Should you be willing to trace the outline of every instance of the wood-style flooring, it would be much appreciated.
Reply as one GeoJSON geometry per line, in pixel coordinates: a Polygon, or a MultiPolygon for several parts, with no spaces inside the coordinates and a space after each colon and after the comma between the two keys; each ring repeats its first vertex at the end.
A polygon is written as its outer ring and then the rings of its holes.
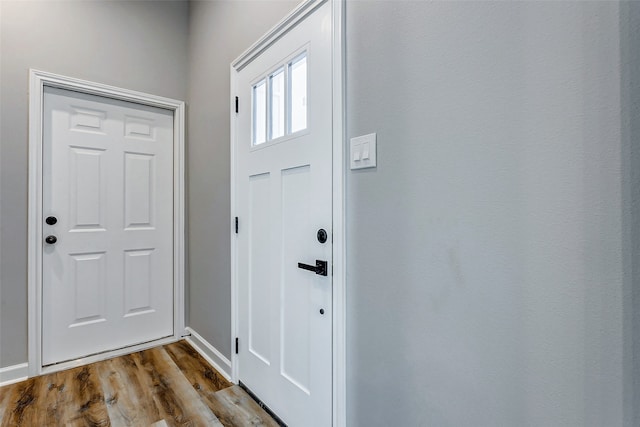
{"type": "Polygon", "coordinates": [[[278,427],[277,423],[265,412],[240,388],[230,383],[210,366],[185,340],[175,343],[68,370],[31,378],[25,381],[0,388],[0,426],[56,426],[155,426],[261,426],[278,427]]]}

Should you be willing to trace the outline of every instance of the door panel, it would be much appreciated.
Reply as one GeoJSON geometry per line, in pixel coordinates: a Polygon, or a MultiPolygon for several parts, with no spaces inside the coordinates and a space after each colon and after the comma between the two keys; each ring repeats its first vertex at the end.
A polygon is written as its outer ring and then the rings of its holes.
{"type": "Polygon", "coordinates": [[[72,294],[75,298],[73,306],[75,310],[72,311],[73,317],[70,323],[69,327],[76,327],[91,323],[106,321],[106,309],[105,305],[106,285],[106,254],[103,252],[99,253],[70,254],[70,287],[72,294]]]}
{"type": "Polygon", "coordinates": [[[57,241],[43,247],[43,311],[42,315],[43,349],[42,359],[45,366],[173,335],[173,112],[165,110],[61,89],[45,87],[44,94],[43,146],[43,216],[56,216],[57,224],[43,224],[43,234],[57,237],[57,241]]]}
{"type": "Polygon", "coordinates": [[[249,253],[249,274],[248,282],[249,325],[248,336],[249,348],[252,354],[266,365],[270,365],[271,355],[271,329],[272,305],[269,301],[271,288],[270,284],[272,279],[270,273],[272,263],[271,252],[270,207],[270,173],[249,177],[249,191],[248,230],[250,246],[249,253]]]}
{"type": "Polygon", "coordinates": [[[281,360],[283,377],[303,392],[308,394],[310,386],[310,344],[312,333],[309,314],[313,312],[311,293],[315,276],[307,271],[296,268],[298,262],[314,263],[312,259],[301,260],[300,254],[312,253],[314,240],[313,224],[309,220],[310,215],[308,210],[311,205],[310,165],[299,167],[283,170],[281,178],[282,186],[282,224],[285,225],[282,230],[283,264],[290,268],[283,268],[282,289],[282,317],[281,328],[282,349],[281,360]]]}
{"type": "Polygon", "coordinates": [[[124,187],[125,199],[124,203],[125,209],[125,229],[130,230],[142,227],[153,228],[153,219],[155,207],[155,155],[126,152],[125,157],[124,187]]]}
{"type": "Polygon", "coordinates": [[[70,147],[69,156],[71,188],[69,193],[71,206],[70,219],[73,231],[97,229],[104,229],[104,220],[106,216],[106,191],[107,171],[104,162],[104,149],[70,147]]]}
{"type": "Polygon", "coordinates": [[[323,227],[331,237],[332,205],[332,141],[331,50],[330,5],[325,3],[254,59],[236,75],[235,84],[241,107],[235,119],[235,210],[241,221],[236,247],[239,351],[238,360],[239,379],[288,425],[310,427],[331,425],[332,359],[332,319],[331,238],[325,243],[318,242],[317,231],[323,227]],[[328,261],[328,276],[322,276],[298,267],[298,262],[315,266],[316,260],[328,261]]]}
{"type": "Polygon", "coordinates": [[[153,282],[151,280],[153,274],[152,267],[154,264],[154,249],[145,249],[143,250],[125,250],[124,255],[124,309],[125,317],[144,314],[154,311],[151,299],[153,282]]]}

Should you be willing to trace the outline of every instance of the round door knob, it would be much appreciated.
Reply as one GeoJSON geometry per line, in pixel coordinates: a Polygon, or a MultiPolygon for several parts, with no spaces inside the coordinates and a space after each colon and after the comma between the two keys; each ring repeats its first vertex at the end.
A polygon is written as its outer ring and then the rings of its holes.
{"type": "Polygon", "coordinates": [[[55,225],[57,222],[57,218],[53,216],[50,216],[46,218],[45,222],[49,225],[55,225]]]}
{"type": "Polygon", "coordinates": [[[327,240],[328,236],[326,230],[325,230],[321,228],[317,232],[317,238],[318,242],[323,243],[325,243],[327,240]]]}
{"type": "Polygon", "coordinates": [[[57,241],[57,237],[52,235],[50,235],[45,238],[45,242],[48,244],[55,244],[57,241]]]}

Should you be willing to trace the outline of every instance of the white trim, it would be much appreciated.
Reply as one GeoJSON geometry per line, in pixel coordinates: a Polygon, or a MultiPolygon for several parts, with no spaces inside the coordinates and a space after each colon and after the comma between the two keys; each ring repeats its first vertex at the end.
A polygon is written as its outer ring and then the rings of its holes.
{"type": "Polygon", "coordinates": [[[185,224],[184,203],[185,159],[184,155],[185,133],[185,102],[54,74],[46,72],[30,69],[29,112],[29,121],[28,236],[28,344],[29,377],[77,363],[70,362],[43,369],[41,359],[42,272],[42,220],[43,216],[42,195],[42,151],[43,99],[45,86],[66,89],[89,94],[167,109],[174,112],[174,290],[174,333],[171,337],[86,358],[79,359],[78,363],[88,363],[128,352],[141,346],[146,347],[177,340],[183,335],[185,322],[184,315],[184,270],[184,234],[185,224]]]}
{"type": "MultiPolygon", "coordinates": [[[[238,335],[238,307],[237,276],[237,261],[236,257],[237,243],[237,236],[234,225],[236,214],[236,196],[235,185],[237,172],[236,171],[235,141],[236,137],[235,123],[236,117],[235,108],[235,97],[237,93],[237,73],[232,63],[230,66],[230,89],[231,93],[230,100],[230,135],[230,183],[231,189],[230,193],[231,223],[229,229],[231,234],[230,241],[231,259],[230,257],[231,279],[231,348],[234,348],[235,343],[235,339],[238,335]]],[[[232,352],[231,361],[231,380],[237,384],[239,380],[238,363],[238,355],[232,352]]]]}
{"type": "MultiPolygon", "coordinates": [[[[345,37],[345,0],[306,0],[233,62],[230,67],[231,83],[230,111],[232,111],[234,100],[237,93],[237,73],[255,58],[326,1],[330,1],[332,10],[332,89],[333,127],[332,131],[333,163],[333,210],[332,215],[333,229],[333,327],[332,420],[333,427],[346,427],[346,248],[345,213],[345,165],[344,161],[345,121],[345,37]]],[[[236,246],[236,235],[231,224],[231,294],[232,308],[231,330],[232,346],[237,335],[238,307],[236,265],[237,267],[236,246]]],[[[235,114],[231,114],[230,125],[231,197],[231,218],[233,223],[235,216],[236,203],[235,184],[236,177],[235,160],[235,114]]],[[[231,364],[231,377],[234,382],[238,383],[238,356],[232,353],[231,364]]]]}
{"type": "Polygon", "coordinates": [[[345,177],[346,172],[344,155],[346,101],[345,92],[346,65],[345,60],[346,42],[344,37],[345,31],[345,0],[332,0],[332,45],[333,133],[332,137],[333,151],[333,271],[333,405],[333,417],[332,421],[334,427],[346,427],[346,309],[346,246],[345,213],[346,204],[345,177]]]}
{"type": "Polygon", "coordinates": [[[184,337],[188,343],[227,380],[233,382],[230,374],[231,372],[231,361],[227,358],[218,350],[190,327],[186,327],[186,331],[192,335],[184,337]]]}
{"type": "Polygon", "coordinates": [[[301,3],[262,37],[244,52],[235,60],[231,64],[233,70],[241,71],[248,64],[265,50],[287,33],[300,22],[304,20],[308,15],[312,13],[320,6],[328,0],[306,0],[301,3]]]}
{"type": "Polygon", "coordinates": [[[21,364],[13,365],[8,367],[0,368],[0,387],[11,384],[19,382],[27,379],[29,370],[27,362],[21,364]]]}

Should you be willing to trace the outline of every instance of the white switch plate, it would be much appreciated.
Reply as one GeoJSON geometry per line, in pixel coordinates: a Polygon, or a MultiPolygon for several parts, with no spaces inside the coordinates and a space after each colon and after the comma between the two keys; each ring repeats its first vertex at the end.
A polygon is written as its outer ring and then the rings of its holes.
{"type": "Polygon", "coordinates": [[[358,169],[376,167],[376,133],[351,138],[350,143],[350,170],[358,169]]]}

